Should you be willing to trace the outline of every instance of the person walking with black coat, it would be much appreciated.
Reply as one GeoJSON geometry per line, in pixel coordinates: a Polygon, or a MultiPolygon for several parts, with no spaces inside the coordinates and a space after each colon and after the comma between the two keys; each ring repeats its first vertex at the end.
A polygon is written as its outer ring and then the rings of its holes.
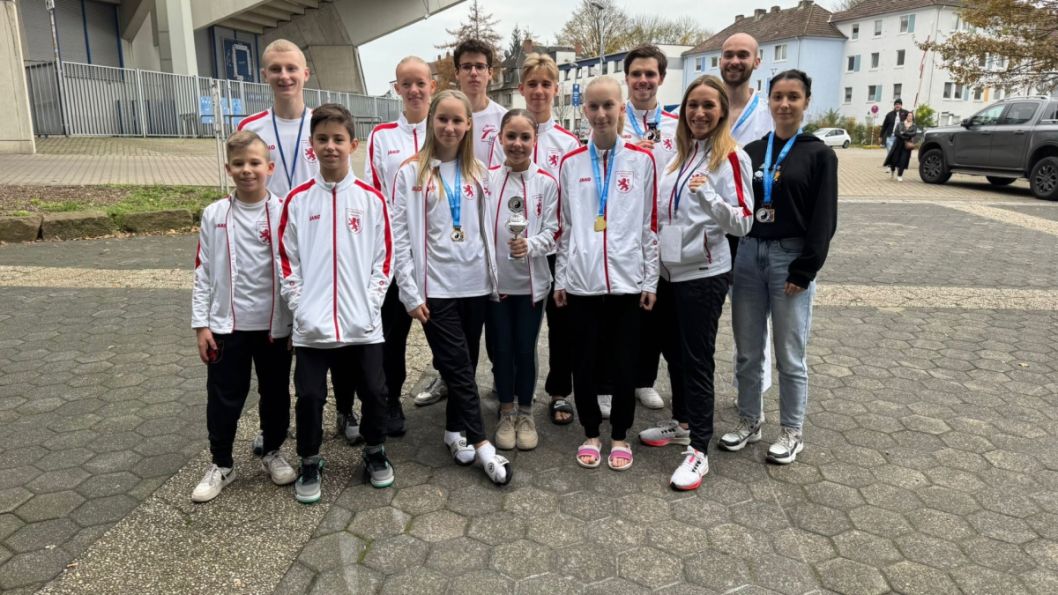
{"type": "Polygon", "coordinates": [[[897,181],[902,182],[904,172],[908,167],[910,159],[915,147],[914,140],[919,131],[914,122],[914,114],[908,111],[903,120],[897,123],[894,132],[895,141],[889,150],[885,161],[883,165],[889,168],[891,178],[895,175],[897,181]]]}

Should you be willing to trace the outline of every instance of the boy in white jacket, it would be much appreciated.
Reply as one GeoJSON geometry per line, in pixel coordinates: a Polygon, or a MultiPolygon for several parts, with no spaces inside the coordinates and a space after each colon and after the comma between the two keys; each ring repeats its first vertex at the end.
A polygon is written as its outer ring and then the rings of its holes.
{"type": "Polygon", "coordinates": [[[232,451],[237,424],[250,388],[251,366],[256,367],[264,445],[263,468],[278,486],[292,483],[297,475],[279,451],[289,427],[290,313],[279,297],[273,238],[279,218],[280,201],[267,188],[268,179],[274,168],[266,143],[255,133],[241,130],[227,139],[227,170],[236,184],[233,194],[206,207],[202,213],[192,298],[192,326],[196,331],[200,358],[207,366],[207,421],[212,463],[190,497],[197,503],[212,500],[235,478],[232,451]]]}
{"type": "Polygon", "coordinates": [[[328,103],[314,110],[311,123],[312,146],[320,162],[320,175],[294,189],[287,197],[279,227],[279,251],[283,295],[294,315],[293,342],[298,360],[295,372],[298,455],[302,458],[301,471],[294,491],[298,502],[313,503],[320,499],[322,422],[327,372],[340,367],[346,371],[362,401],[365,476],[375,488],[389,487],[394,481],[393,469],[384,451],[387,394],[383,369],[383,335],[380,309],[390,281],[392,257],[392,240],[386,203],[379,192],[358,179],[350,170],[349,157],[357,146],[352,116],[343,106],[328,103]]]}

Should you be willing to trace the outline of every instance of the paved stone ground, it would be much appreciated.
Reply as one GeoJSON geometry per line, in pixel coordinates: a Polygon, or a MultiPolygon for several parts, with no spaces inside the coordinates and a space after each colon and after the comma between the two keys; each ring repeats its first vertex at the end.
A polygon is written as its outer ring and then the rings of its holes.
{"type": "MultiPolygon", "coordinates": [[[[625,473],[577,468],[572,455],[582,436],[577,426],[554,427],[537,411],[543,445],[535,452],[510,454],[516,468],[513,485],[496,490],[478,470],[454,466],[440,443],[441,405],[409,411],[410,434],[387,445],[399,474],[396,488],[376,491],[360,482],[357,451],[328,439],[324,502],[303,508],[256,470],[247,450],[257,418],[249,405],[236,447],[239,477],[214,504],[192,507],[187,497],[206,464],[203,375],[187,326],[189,291],[183,288],[195,239],[188,236],[0,246],[0,325],[0,470],[0,590],[13,593],[100,593],[643,592],[843,592],[847,593],[1058,592],[1058,466],[1053,459],[1058,387],[1054,330],[1058,322],[1058,267],[1052,257],[1058,235],[1058,206],[1033,200],[1022,187],[994,192],[980,184],[937,188],[882,180],[869,159],[840,152],[853,197],[842,204],[840,232],[823,276],[810,349],[811,391],[804,453],[788,468],[763,464],[766,442],[738,453],[712,452],[710,475],[697,493],[677,494],[665,486],[680,451],[637,447],[635,467],[625,473]]],[[[734,423],[729,321],[725,316],[718,348],[718,431],[734,423]]],[[[418,331],[411,339],[411,375],[417,379],[429,358],[418,331]]],[[[636,430],[666,417],[666,412],[638,410],[636,430]]],[[[769,420],[777,418],[775,389],[766,399],[769,420]]],[[[493,426],[494,402],[486,400],[486,424],[493,426]]],[[[778,431],[771,420],[765,439],[778,431]]]]}

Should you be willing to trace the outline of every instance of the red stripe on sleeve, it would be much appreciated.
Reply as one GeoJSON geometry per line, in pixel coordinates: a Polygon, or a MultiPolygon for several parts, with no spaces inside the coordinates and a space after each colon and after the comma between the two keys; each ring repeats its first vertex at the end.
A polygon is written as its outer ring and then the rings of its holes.
{"type": "Polygon", "coordinates": [[[744,218],[752,215],[745,201],[743,187],[743,182],[740,164],[737,154],[732,152],[727,156],[733,171],[735,186],[739,204],[742,209],[744,218]]]}

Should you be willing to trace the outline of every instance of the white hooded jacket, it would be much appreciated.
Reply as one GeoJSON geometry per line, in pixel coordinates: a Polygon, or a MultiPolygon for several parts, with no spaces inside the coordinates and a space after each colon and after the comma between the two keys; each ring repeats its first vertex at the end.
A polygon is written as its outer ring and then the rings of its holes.
{"type": "Polygon", "coordinates": [[[655,292],[658,284],[657,203],[655,162],[651,153],[631,143],[618,140],[613,149],[600,156],[600,173],[604,180],[610,168],[614,170],[605,212],[606,226],[604,232],[593,231],[600,203],[588,146],[584,146],[566,155],[561,164],[559,183],[560,226],[556,265],[555,289],[582,296],[655,292]]]}
{"type": "Polygon", "coordinates": [[[554,250],[558,228],[557,208],[558,198],[557,182],[549,173],[535,163],[530,163],[528,169],[522,172],[514,172],[506,165],[493,168],[490,173],[490,185],[494,195],[487,200],[486,222],[491,225],[498,280],[498,292],[502,295],[532,295],[534,303],[545,299],[550,289],[551,277],[546,256],[554,250]],[[508,241],[513,237],[505,224],[511,215],[510,202],[512,197],[521,197],[524,211],[528,226],[519,236],[527,240],[529,253],[525,262],[509,259],[508,241]]]}
{"type": "Polygon", "coordinates": [[[338,183],[325,182],[320,175],[293,190],[286,199],[279,227],[279,252],[283,294],[294,316],[293,342],[296,347],[332,348],[353,344],[373,344],[383,342],[381,308],[390,280],[392,259],[392,238],[387,205],[381,194],[351,173],[338,183]]]}
{"type": "MultiPolygon", "coordinates": [[[[487,180],[462,180],[461,197],[461,227],[466,235],[463,242],[455,242],[451,237],[453,224],[449,206],[441,181],[431,174],[425,187],[418,182],[418,160],[410,159],[401,166],[396,176],[392,197],[395,258],[395,276],[401,301],[409,312],[421,305],[430,297],[451,299],[484,295],[496,296],[497,281],[491,227],[485,223],[485,201],[491,194],[487,180]],[[482,280],[481,287],[471,285],[471,279],[482,280]]],[[[443,164],[434,159],[433,168],[451,168],[454,162],[443,164]]]]}
{"type": "Polygon", "coordinates": [[[714,276],[728,272],[732,266],[729,243],[724,235],[744,236],[753,225],[752,163],[748,155],[740,149],[733,150],[715,171],[709,171],[710,152],[704,141],[695,141],[692,151],[681,168],[671,172],[666,168],[659,183],[659,226],[661,274],[667,281],[678,282],[714,276]],[[689,180],[696,175],[707,176],[707,182],[692,193],[689,188],[689,180]],[[669,253],[666,243],[670,235],[679,242],[679,248],[669,253]],[[677,205],[677,193],[680,197],[677,205]]]}
{"type": "Polygon", "coordinates": [[[416,124],[410,124],[402,113],[397,121],[381,124],[375,127],[369,137],[367,158],[365,162],[365,179],[388,199],[391,195],[391,191],[396,173],[403,162],[417,153],[425,141],[426,136],[426,120],[416,124]]]}
{"type": "MultiPolygon", "coordinates": [[[[236,330],[238,313],[234,305],[235,288],[232,279],[239,280],[237,261],[238,247],[234,235],[234,219],[232,211],[234,194],[208,205],[201,214],[200,234],[196,255],[194,283],[192,295],[192,328],[209,328],[213,333],[228,334],[236,330]]],[[[280,201],[270,193],[264,204],[265,227],[257,231],[256,235],[270,246],[272,275],[271,282],[273,288],[269,302],[260,304],[262,308],[268,308],[271,312],[269,334],[271,338],[289,337],[291,330],[291,313],[281,298],[276,266],[277,246],[276,238],[280,215],[280,201]]]]}

